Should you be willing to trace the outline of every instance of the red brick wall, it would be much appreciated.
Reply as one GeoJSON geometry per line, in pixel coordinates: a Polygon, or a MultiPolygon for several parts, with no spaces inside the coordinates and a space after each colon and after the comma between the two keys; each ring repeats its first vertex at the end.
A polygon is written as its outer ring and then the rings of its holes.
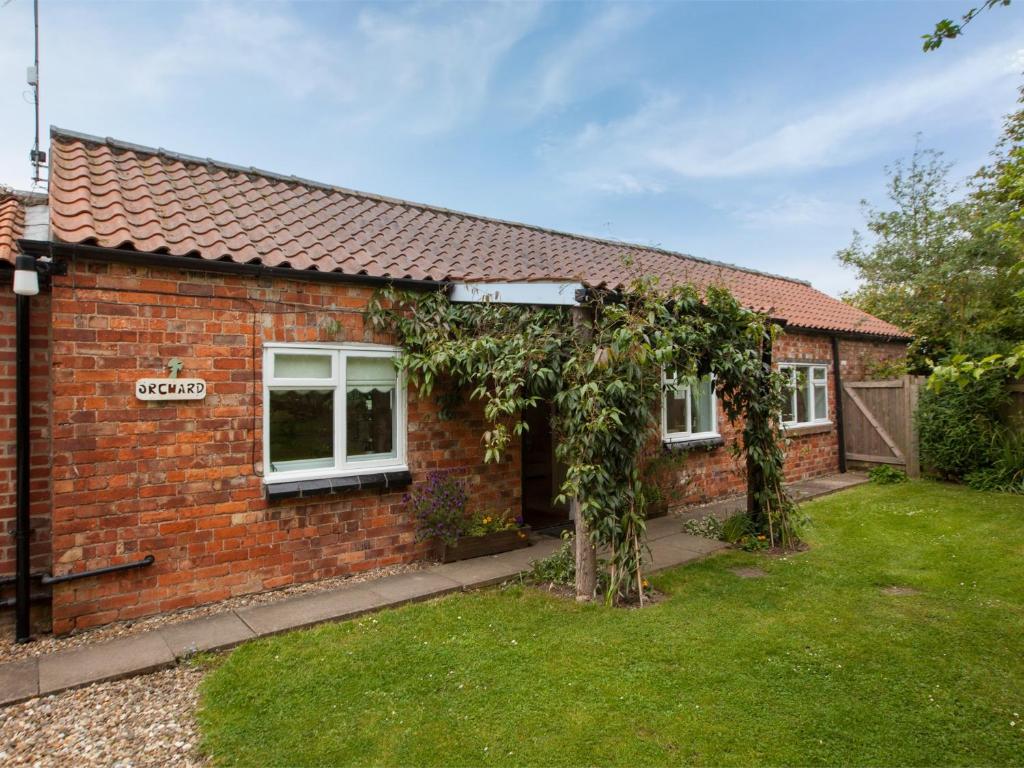
{"type": "MultiPolygon", "coordinates": [[[[31,464],[30,501],[32,534],[30,540],[31,572],[47,572],[50,568],[51,537],[50,524],[50,412],[50,296],[42,293],[31,299],[30,323],[31,329],[30,389],[31,393],[30,416],[31,464]]],[[[15,297],[10,288],[11,272],[3,271],[0,276],[5,289],[0,291],[0,578],[13,577],[15,573],[16,451],[16,418],[15,297]]],[[[4,597],[13,597],[13,588],[3,588],[0,593],[4,597]]],[[[1,622],[11,617],[0,617],[1,622]]]]}
{"type": "MultiPolygon", "coordinates": [[[[372,291],[362,286],[275,281],[78,261],[53,291],[54,397],[53,521],[55,568],[60,573],[134,561],[152,553],[157,563],[148,568],[57,585],[53,598],[54,631],[61,632],[415,559],[424,554],[402,505],[402,492],[359,491],[302,501],[266,502],[262,486],[262,342],[385,341],[364,330],[362,310],[372,291]],[[140,377],[165,375],[163,364],[175,355],[185,362],[183,375],[205,378],[210,391],[204,402],[142,403],[134,398],[133,382],[140,377]]],[[[458,468],[469,477],[473,504],[519,512],[520,469],[517,445],[501,465],[483,465],[481,409],[467,406],[451,420],[440,421],[435,403],[410,392],[408,406],[408,461],[415,483],[433,468],[458,468]]]]}
{"type": "MultiPolygon", "coordinates": [[[[825,335],[795,332],[789,332],[778,339],[773,350],[773,362],[820,362],[828,365],[830,426],[807,428],[791,434],[787,447],[786,478],[795,481],[838,471],[838,435],[835,423],[836,392],[832,364],[831,338],[825,335]]],[[[709,449],[700,449],[660,460],[667,468],[662,472],[664,493],[670,508],[706,502],[716,498],[745,492],[745,473],[743,463],[734,458],[728,447],[740,436],[741,425],[731,426],[720,408],[717,421],[726,446],[709,449]]],[[[906,345],[880,342],[842,340],[840,344],[841,373],[845,381],[863,379],[871,361],[898,359],[906,353],[906,345]]]]}
{"type": "MultiPolygon", "coordinates": [[[[154,567],[56,585],[53,599],[54,630],[61,632],[420,558],[426,550],[417,544],[399,492],[362,491],[302,501],[266,502],[262,485],[262,345],[266,342],[390,341],[366,331],[362,311],[372,291],[360,286],[251,278],[78,261],[52,290],[52,324],[41,317],[33,326],[42,334],[52,325],[52,408],[48,408],[47,361],[41,342],[34,367],[36,478],[34,498],[37,533],[32,545],[40,571],[50,567],[46,515],[49,496],[47,431],[52,423],[52,567],[57,574],[156,557],[154,567]],[[207,400],[197,403],[141,403],[133,397],[135,379],[161,375],[170,356],[184,360],[186,376],[204,377],[210,386],[207,400]]],[[[410,392],[408,407],[408,461],[416,483],[434,468],[457,468],[469,481],[474,506],[519,512],[521,492],[518,445],[501,465],[482,465],[482,417],[479,405],[466,405],[448,421],[440,420],[436,403],[410,392]]],[[[671,465],[670,507],[743,491],[743,470],[724,447],[680,457],[671,465]]],[[[836,471],[837,449],[835,430],[793,437],[786,467],[792,480],[836,471]]],[[[2,470],[11,480],[4,488],[5,510],[13,510],[13,327],[6,333],[0,377],[1,429],[8,429],[2,470]]],[[[829,337],[791,332],[777,342],[775,360],[831,360],[829,337]]],[[[844,375],[862,371],[876,344],[844,341],[844,375]]],[[[737,434],[721,413],[718,425],[729,443],[737,434]]],[[[11,307],[0,304],[0,322],[13,326],[11,307]]],[[[902,344],[878,347],[885,355],[902,352],[902,344]]],[[[38,299],[39,315],[46,315],[46,299],[38,299]]],[[[12,553],[2,548],[6,569],[12,553]]]]}
{"type": "Polygon", "coordinates": [[[872,367],[879,363],[896,361],[906,356],[907,345],[903,343],[892,343],[855,340],[840,340],[839,344],[841,372],[844,381],[862,381],[872,378],[872,367]]]}

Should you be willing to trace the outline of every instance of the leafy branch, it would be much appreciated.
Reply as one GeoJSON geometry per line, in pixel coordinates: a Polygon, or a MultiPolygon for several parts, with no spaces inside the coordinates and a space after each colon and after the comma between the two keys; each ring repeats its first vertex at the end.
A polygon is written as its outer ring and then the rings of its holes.
{"type": "Polygon", "coordinates": [[[933,32],[923,35],[923,50],[926,52],[938,49],[945,40],[954,39],[962,35],[964,27],[983,11],[999,6],[1007,6],[1011,5],[1011,0],[985,0],[982,5],[968,10],[962,17],[959,23],[949,19],[943,19],[937,23],[933,32]]]}
{"type": "Polygon", "coordinates": [[[778,421],[784,383],[765,355],[779,329],[764,317],[746,309],[724,289],[712,288],[702,295],[689,285],[663,289],[653,277],[638,277],[623,292],[592,291],[584,307],[575,309],[482,303],[453,304],[444,293],[414,294],[387,288],[377,293],[368,310],[371,324],[395,335],[403,349],[398,363],[421,394],[428,395],[436,388],[458,390],[482,402],[487,427],[483,437],[485,461],[498,461],[527,426],[522,413],[542,400],[552,401],[557,456],[567,469],[558,500],[575,499],[591,545],[608,553],[607,601],[635,590],[642,597],[646,499],[640,469],[658,440],[656,416],[663,390],[662,371],[673,370],[679,378],[714,374],[715,387],[729,420],[743,423],[741,452],[747,457],[752,523],[776,544],[791,546],[798,541],[792,514],[795,507],[783,488],[783,447],[778,421]]]}

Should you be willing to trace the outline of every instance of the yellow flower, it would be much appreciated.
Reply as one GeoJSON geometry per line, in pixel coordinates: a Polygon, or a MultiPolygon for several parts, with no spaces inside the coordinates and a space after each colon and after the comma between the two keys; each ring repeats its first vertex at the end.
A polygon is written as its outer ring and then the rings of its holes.
{"type": "Polygon", "coordinates": [[[760,541],[764,541],[766,540],[766,536],[764,535],[758,535],[757,538],[760,541]]]}

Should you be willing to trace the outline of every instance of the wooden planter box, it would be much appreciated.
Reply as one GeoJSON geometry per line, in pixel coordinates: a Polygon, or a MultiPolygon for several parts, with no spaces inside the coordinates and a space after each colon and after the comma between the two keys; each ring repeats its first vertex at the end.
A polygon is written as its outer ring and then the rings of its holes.
{"type": "Polygon", "coordinates": [[[447,563],[500,553],[530,546],[529,527],[525,526],[521,528],[501,531],[479,536],[461,538],[455,545],[449,545],[443,542],[437,544],[437,553],[439,561],[447,563]]]}

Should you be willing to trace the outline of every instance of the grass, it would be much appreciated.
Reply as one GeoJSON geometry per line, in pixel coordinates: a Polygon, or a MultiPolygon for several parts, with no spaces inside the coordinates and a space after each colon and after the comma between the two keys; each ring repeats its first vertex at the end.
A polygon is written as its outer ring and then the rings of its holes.
{"type": "Polygon", "coordinates": [[[244,645],[204,680],[200,716],[206,750],[221,764],[254,765],[779,765],[1021,765],[1024,756],[1024,498],[925,482],[893,486],[865,486],[809,503],[811,551],[782,559],[732,552],[658,575],[653,581],[670,599],[639,611],[577,605],[524,587],[462,595],[244,645]],[[730,569],[755,565],[768,572],[766,578],[743,580],[730,569]],[[890,586],[912,587],[918,594],[886,595],[890,586]]]}

